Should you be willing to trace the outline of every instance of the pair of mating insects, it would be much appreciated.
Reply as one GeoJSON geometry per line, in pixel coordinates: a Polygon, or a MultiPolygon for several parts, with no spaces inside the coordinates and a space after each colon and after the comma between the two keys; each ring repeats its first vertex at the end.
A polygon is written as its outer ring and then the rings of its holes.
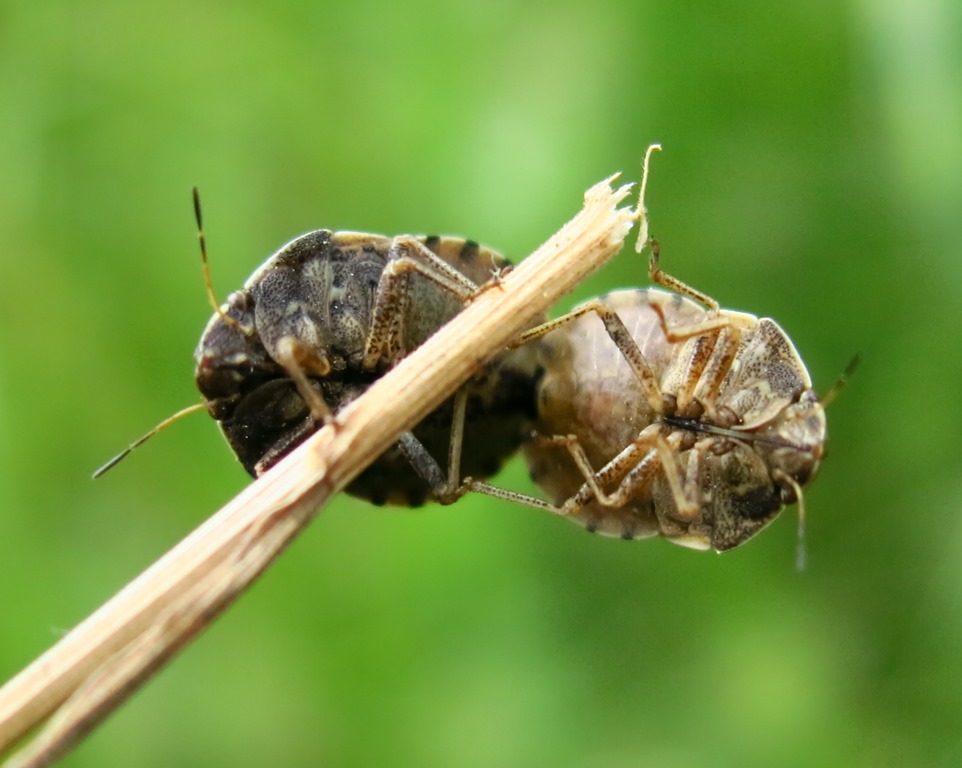
{"type": "MultiPolygon", "coordinates": [[[[649,278],[671,292],[650,288],[621,290],[587,302],[555,321],[533,318],[531,328],[482,368],[455,395],[406,434],[347,487],[348,492],[380,504],[418,505],[428,498],[450,504],[470,489],[563,515],[598,533],[632,539],[659,536],[692,548],[725,551],[739,546],[772,521],[786,503],[799,502],[823,455],[827,420],[807,371],[788,335],[772,320],[730,310],[660,269],[658,243],[639,238],[638,251],[650,243],[649,278]],[[534,480],[552,501],[500,489],[484,482],[521,446],[534,480]],[[441,469],[437,456],[447,456],[447,472],[441,469]]],[[[204,406],[218,422],[239,460],[253,477],[263,473],[441,326],[510,265],[500,254],[467,240],[448,237],[393,237],[321,229],[298,237],[273,254],[223,306],[213,298],[196,190],[195,209],[208,291],[215,310],[195,351],[197,385],[205,400],[204,406]]],[[[177,416],[160,425],[95,473],[101,474],[177,416]]],[[[644,216],[644,191],[651,149],[646,153],[638,216],[644,216]]]]}

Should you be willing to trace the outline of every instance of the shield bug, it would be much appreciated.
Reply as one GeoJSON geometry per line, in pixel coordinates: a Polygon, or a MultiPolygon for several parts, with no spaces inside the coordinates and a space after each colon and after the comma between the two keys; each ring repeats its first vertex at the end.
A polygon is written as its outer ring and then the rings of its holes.
{"type": "Polygon", "coordinates": [[[745,542],[773,520],[785,504],[799,501],[800,529],[803,521],[802,487],[814,477],[823,453],[826,430],[825,410],[812,388],[810,377],[790,338],[774,320],[721,308],[715,300],[660,270],[658,242],[651,241],[650,279],[673,292],[647,288],[618,291],[584,303],[565,316],[527,332],[518,342],[539,339],[544,373],[538,386],[536,434],[524,447],[532,478],[552,503],[467,480],[470,488],[534,506],[569,518],[598,533],[630,539],[660,536],[687,547],[728,551],[745,542]]]}
{"type": "MultiPolygon", "coordinates": [[[[321,229],[299,236],[275,252],[222,306],[216,302],[211,284],[197,190],[193,196],[206,284],[214,311],[195,350],[195,380],[211,416],[218,421],[227,441],[244,468],[255,477],[267,470],[459,311],[477,292],[511,264],[500,254],[473,241],[450,237],[387,236],[321,229]]],[[[348,492],[378,504],[419,505],[429,498],[448,504],[461,496],[460,471],[485,478],[496,472],[505,458],[514,453],[530,429],[535,414],[534,389],[539,369],[534,349],[517,348],[488,361],[458,393],[405,434],[347,488],[348,492]],[[447,472],[441,469],[438,457],[446,457],[447,472]]],[[[164,422],[97,471],[95,477],[111,468],[138,445],[183,414],[198,409],[194,405],[164,422]]]]}
{"type": "MultiPolygon", "coordinates": [[[[460,310],[466,300],[509,263],[500,254],[471,241],[448,237],[393,237],[322,229],[297,237],[271,256],[211,318],[195,352],[197,385],[240,462],[251,475],[257,476],[319,428],[329,415],[360,395],[370,384],[460,310]]],[[[458,497],[458,471],[489,476],[518,448],[534,417],[534,390],[537,367],[535,351],[518,348],[487,363],[457,395],[427,417],[347,487],[348,492],[380,504],[419,505],[429,497],[448,503],[458,497]],[[450,455],[447,477],[434,457],[450,455]],[[462,445],[461,433],[471,436],[462,445]]]]}

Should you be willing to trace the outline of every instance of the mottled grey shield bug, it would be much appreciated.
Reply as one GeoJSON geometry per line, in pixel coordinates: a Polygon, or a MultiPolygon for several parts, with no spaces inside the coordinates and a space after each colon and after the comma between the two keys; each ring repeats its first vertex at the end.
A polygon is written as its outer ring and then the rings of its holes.
{"type": "MultiPolygon", "coordinates": [[[[213,299],[198,198],[195,191],[195,210],[208,291],[215,310],[195,350],[195,380],[211,416],[216,419],[236,456],[251,476],[262,474],[458,312],[469,299],[510,265],[502,255],[467,239],[431,236],[388,236],[321,229],[295,238],[270,257],[222,306],[213,299]]],[[[348,486],[348,492],[378,504],[418,505],[430,498],[448,504],[461,496],[460,472],[480,477],[491,476],[529,433],[535,413],[534,390],[539,370],[534,347],[508,351],[487,362],[457,394],[429,415],[348,486]]],[[[100,475],[129,453],[129,448],[95,473],[100,475]]],[[[134,447],[169,423],[174,416],[130,447],[134,447]]]]}
{"type": "Polygon", "coordinates": [[[660,271],[658,243],[651,241],[650,279],[674,293],[652,288],[622,290],[584,303],[565,316],[528,331],[518,343],[537,339],[545,373],[538,384],[536,435],[523,446],[533,479],[552,503],[468,480],[472,489],[531,505],[570,518],[594,532],[630,539],[660,536],[687,547],[725,551],[738,547],[767,525],[787,503],[799,501],[800,529],[804,517],[801,488],[816,475],[826,438],[826,416],[806,369],[790,338],[774,320],[720,308],[715,300],[660,271]]]}
{"type": "MultiPolygon", "coordinates": [[[[295,238],[270,257],[210,319],[195,353],[197,385],[236,455],[250,475],[257,476],[319,428],[328,416],[361,394],[374,380],[456,314],[480,287],[509,264],[500,254],[467,240],[447,237],[393,237],[321,229],[295,238]]],[[[430,496],[444,503],[458,497],[458,471],[489,477],[517,449],[533,419],[535,378],[538,370],[534,350],[517,349],[488,362],[460,392],[405,435],[347,488],[348,492],[378,503],[419,505],[430,496]],[[442,472],[437,457],[450,461],[455,465],[442,472]]]]}

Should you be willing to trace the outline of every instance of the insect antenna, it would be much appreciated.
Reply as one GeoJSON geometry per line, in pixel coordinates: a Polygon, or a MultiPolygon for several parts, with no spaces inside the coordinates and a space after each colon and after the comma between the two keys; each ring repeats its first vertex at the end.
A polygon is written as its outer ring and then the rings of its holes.
{"type": "MultiPolygon", "coordinates": [[[[787,474],[780,473],[780,479],[792,487],[797,499],[798,529],[797,536],[798,540],[796,554],[796,570],[800,572],[805,570],[807,562],[807,549],[805,543],[805,533],[806,515],[803,496],[801,488],[795,480],[787,474]]],[[[851,359],[845,369],[832,386],[820,400],[821,407],[825,408],[833,402],[855,372],[860,363],[860,357],[857,353],[851,359]]],[[[827,451],[823,454],[823,458],[827,455],[827,451]]]]}
{"type": "Polygon", "coordinates": [[[798,521],[797,530],[797,541],[795,567],[798,572],[805,571],[807,563],[807,550],[805,541],[806,529],[806,513],[804,499],[801,486],[789,474],[782,472],[776,472],[775,479],[779,482],[783,482],[791,487],[796,496],[798,521]]]}
{"type": "Polygon", "coordinates": [[[833,402],[852,376],[853,376],[860,363],[860,354],[855,354],[849,362],[842,374],[838,378],[831,388],[820,399],[821,405],[826,408],[833,402]]]}
{"type": "Polygon", "coordinates": [[[206,403],[198,403],[182,409],[162,421],[96,470],[91,477],[95,479],[100,477],[119,463],[135,449],[176,421],[187,415],[206,408],[206,403]]]}
{"type": "Polygon", "coordinates": [[[203,228],[199,189],[195,186],[192,190],[193,205],[197,227],[197,236],[201,254],[204,282],[208,300],[215,313],[226,323],[240,330],[249,336],[249,331],[245,329],[232,317],[224,310],[221,304],[217,299],[213,286],[206,245],[206,240],[203,228]]]}

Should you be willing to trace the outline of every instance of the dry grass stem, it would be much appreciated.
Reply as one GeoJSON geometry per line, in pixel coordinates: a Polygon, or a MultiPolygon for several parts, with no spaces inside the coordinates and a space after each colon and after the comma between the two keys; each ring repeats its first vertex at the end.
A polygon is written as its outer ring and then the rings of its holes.
{"type": "Polygon", "coordinates": [[[337,416],[335,423],[319,431],[263,477],[256,481],[13,679],[0,690],[0,753],[6,750],[54,713],[35,740],[9,761],[8,766],[46,766],[75,745],[237,598],[308,524],[324,504],[395,441],[460,387],[488,357],[505,347],[536,316],[618,252],[633,223],[640,218],[644,238],[644,212],[619,207],[630,187],[611,188],[612,177],[587,190],[584,208],[556,234],[494,287],[482,291],[462,312],[337,416]]]}

